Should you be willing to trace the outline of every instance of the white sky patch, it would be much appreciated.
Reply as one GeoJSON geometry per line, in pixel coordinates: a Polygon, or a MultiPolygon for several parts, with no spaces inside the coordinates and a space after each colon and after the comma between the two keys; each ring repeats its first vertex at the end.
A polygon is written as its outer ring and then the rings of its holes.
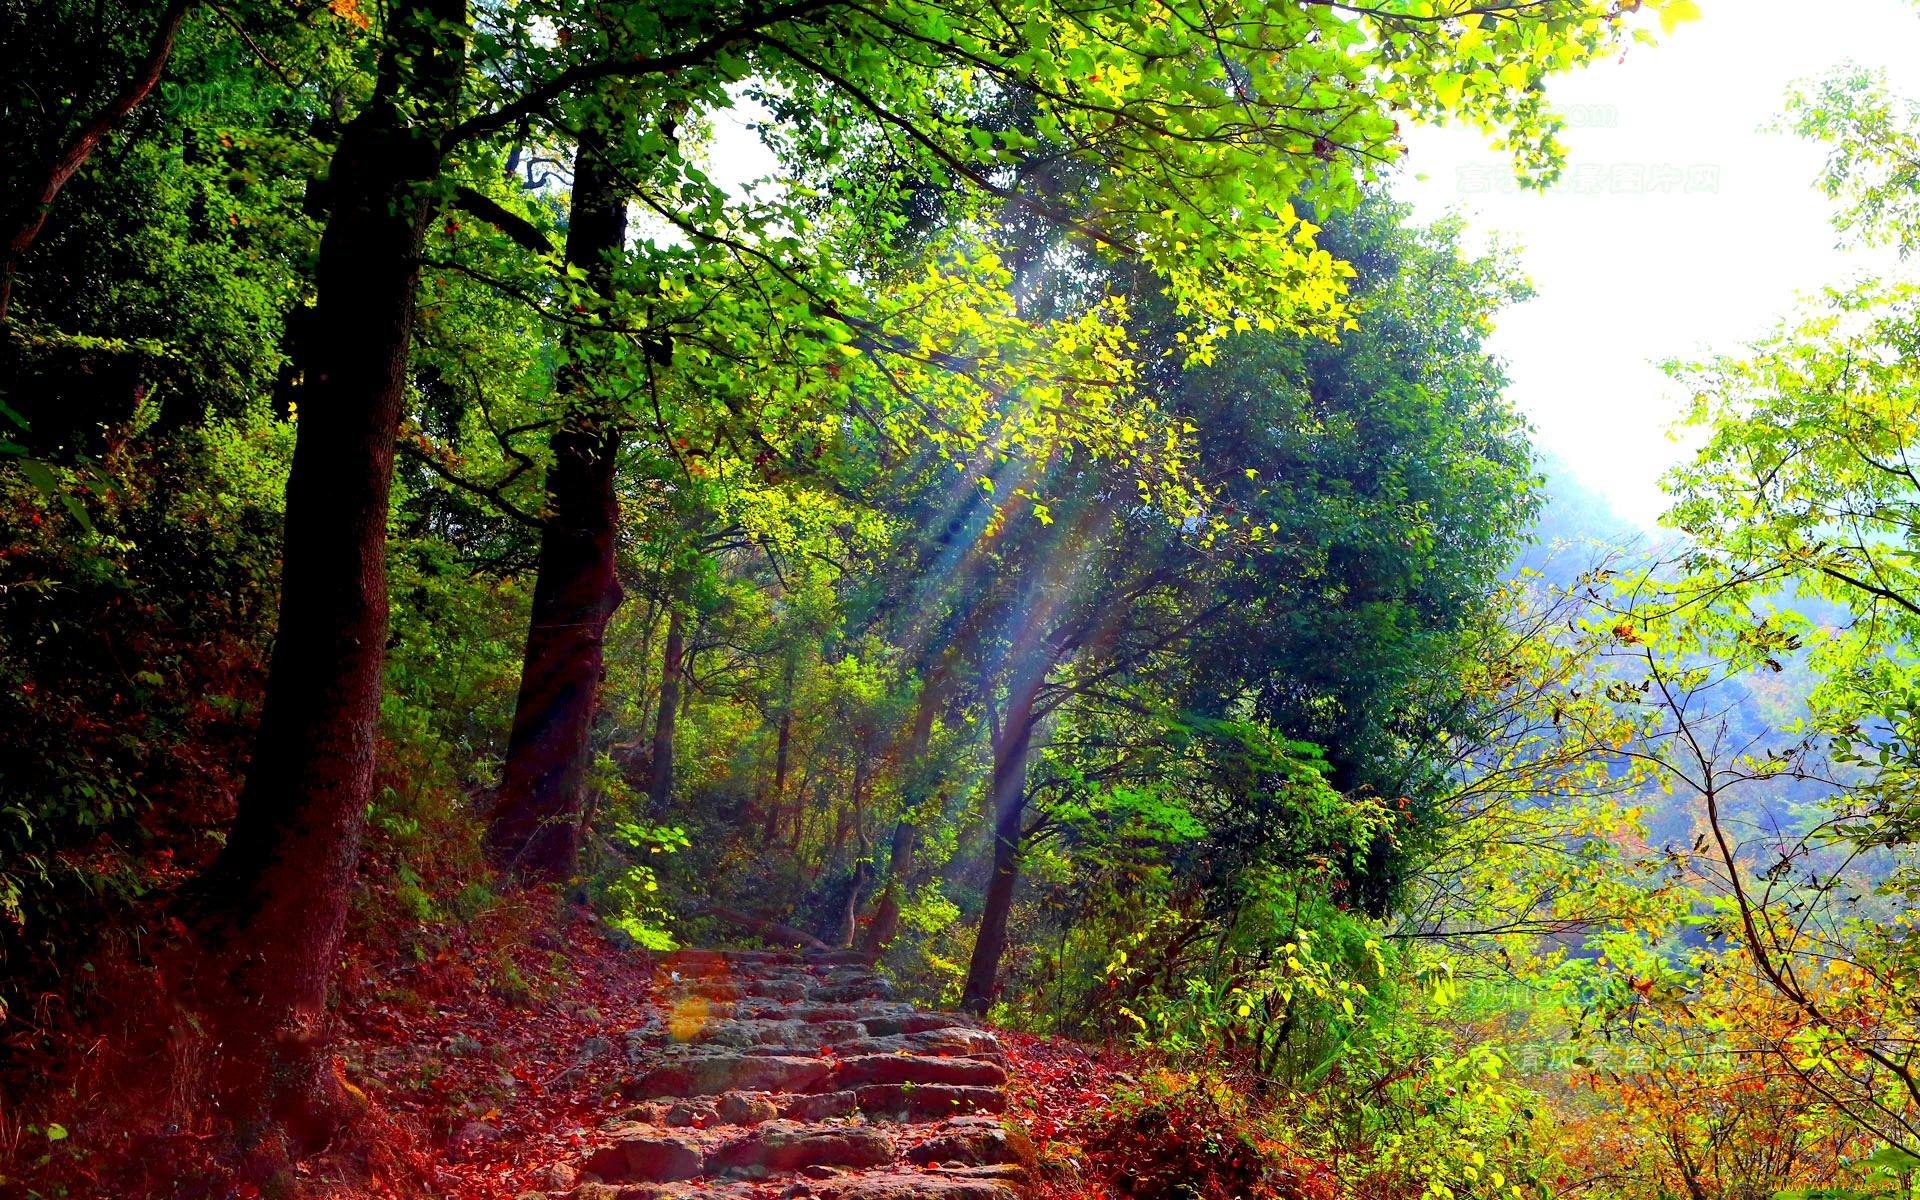
{"type": "Polygon", "coordinates": [[[712,179],[736,195],[744,195],[748,185],[757,185],[755,191],[764,196],[779,173],[779,165],[773,153],[761,140],[757,131],[748,127],[770,120],[771,115],[761,104],[744,95],[745,84],[733,87],[734,103],[730,109],[713,114],[713,138],[706,147],[703,168],[712,179]]]}
{"type": "MultiPolygon", "coordinates": [[[[769,119],[771,114],[762,105],[744,95],[746,84],[736,84],[733,89],[734,102],[731,108],[711,114],[711,136],[703,143],[689,147],[689,158],[709,179],[725,188],[736,204],[765,203],[779,199],[784,185],[778,161],[751,126],[769,119]]],[[[640,205],[634,205],[630,236],[637,241],[651,241],[660,246],[685,245],[686,235],[668,221],[640,205]]]]}
{"type": "Polygon", "coordinates": [[[1895,90],[1920,94],[1920,17],[1909,0],[1838,0],[1814,7],[1785,0],[1711,0],[1702,20],[1682,26],[1664,43],[1550,82],[1550,96],[1569,119],[1570,170],[1556,194],[1520,194],[1509,189],[1510,167],[1473,134],[1452,130],[1414,130],[1407,174],[1394,189],[1426,221],[1460,208],[1478,239],[1492,234],[1517,247],[1540,296],[1504,315],[1491,347],[1511,361],[1512,397],[1534,423],[1540,439],[1625,516],[1650,527],[1666,506],[1657,481],[1686,451],[1666,435],[1686,398],[1652,363],[1665,357],[1701,358],[1712,352],[1734,353],[1794,312],[1797,297],[1895,263],[1889,254],[1838,251],[1828,201],[1811,186],[1824,158],[1823,147],[1759,129],[1781,110],[1789,84],[1848,60],[1888,68],[1895,90]]]}

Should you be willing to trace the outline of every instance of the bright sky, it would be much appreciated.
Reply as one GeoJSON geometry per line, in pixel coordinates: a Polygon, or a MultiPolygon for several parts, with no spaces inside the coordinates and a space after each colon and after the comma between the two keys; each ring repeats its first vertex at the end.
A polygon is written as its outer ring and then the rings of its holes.
{"type": "Polygon", "coordinates": [[[1703,20],[1683,25],[1658,47],[1635,47],[1624,64],[1610,62],[1552,82],[1549,94],[1571,120],[1569,186],[1563,194],[1501,194],[1491,187],[1509,172],[1478,138],[1459,131],[1415,131],[1408,177],[1395,189],[1426,220],[1459,206],[1481,236],[1494,231],[1519,248],[1540,297],[1504,315],[1493,347],[1511,362],[1512,397],[1534,422],[1541,440],[1629,518],[1650,526],[1664,507],[1656,480],[1684,451],[1664,435],[1683,397],[1650,362],[1737,350],[1794,310],[1796,296],[1891,261],[1885,257],[1838,251],[1826,199],[1811,187],[1823,158],[1821,147],[1758,129],[1780,110],[1788,85],[1846,60],[1889,68],[1896,89],[1920,94],[1920,12],[1910,0],[1702,0],[1703,20]]]}
{"type": "MultiPolygon", "coordinates": [[[[1827,201],[1811,187],[1823,157],[1821,147],[1759,129],[1780,110],[1788,85],[1848,60],[1890,69],[1896,88],[1920,94],[1920,11],[1911,0],[1700,0],[1704,19],[1681,26],[1665,42],[1551,83],[1553,101],[1577,125],[1565,134],[1572,164],[1562,193],[1542,195],[1499,191],[1511,170],[1478,137],[1457,130],[1415,130],[1406,178],[1395,189],[1426,220],[1460,207],[1478,237],[1496,234],[1519,249],[1540,296],[1504,315],[1493,347],[1511,361],[1512,397],[1534,422],[1540,440],[1629,519],[1651,526],[1664,507],[1657,479],[1684,451],[1666,436],[1682,399],[1652,362],[1736,350],[1793,311],[1797,297],[1891,260],[1836,250],[1827,201]]],[[[710,164],[715,178],[733,184],[775,171],[775,164],[736,112],[719,116],[710,164]]]]}

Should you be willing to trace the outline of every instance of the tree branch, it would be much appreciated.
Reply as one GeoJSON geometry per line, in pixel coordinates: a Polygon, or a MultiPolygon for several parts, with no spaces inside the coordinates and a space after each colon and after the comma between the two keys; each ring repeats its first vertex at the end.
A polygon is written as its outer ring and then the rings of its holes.
{"type": "Polygon", "coordinates": [[[59,191],[84,162],[115,123],[133,109],[152,91],[169,59],[177,31],[193,0],[173,0],[163,13],[144,62],[128,85],[86,126],[68,142],[48,168],[29,209],[9,237],[4,264],[0,264],[0,323],[6,320],[10,299],[11,283],[19,261],[38,235],[59,191]]]}
{"type": "Polygon", "coordinates": [[[453,206],[496,227],[517,243],[536,254],[545,255],[553,253],[553,247],[538,227],[470,187],[462,185],[455,187],[453,206]]]}

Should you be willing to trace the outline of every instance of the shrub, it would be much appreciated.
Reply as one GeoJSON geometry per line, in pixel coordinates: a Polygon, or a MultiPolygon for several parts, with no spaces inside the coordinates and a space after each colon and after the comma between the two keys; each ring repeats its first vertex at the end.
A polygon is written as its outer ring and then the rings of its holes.
{"type": "Polygon", "coordinates": [[[1216,1076],[1159,1071],[1135,1092],[1121,1095],[1082,1143],[1089,1163],[1111,1193],[1139,1200],[1319,1200],[1332,1194],[1323,1171],[1266,1133],[1263,1119],[1240,1093],[1216,1076]]]}

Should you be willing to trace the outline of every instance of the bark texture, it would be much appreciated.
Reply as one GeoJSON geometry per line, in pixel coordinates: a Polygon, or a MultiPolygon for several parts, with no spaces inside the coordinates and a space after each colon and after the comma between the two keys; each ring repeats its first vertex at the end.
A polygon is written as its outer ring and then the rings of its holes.
{"type": "Polygon", "coordinates": [[[685,588],[677,588],[670,612],[664,650],[663,671],[652,750],[649,795],[650,810],[656,817],[665,814],[670,801],[674,772],[674,742],[684,658],[684,634],[682,610],[685,588]]]}
{"type": "Polygon", "coordinates": [[[930,743],[933,724],[945,700],[950,678],[950,659],[941,659],[927,674],[916,703],[915,717],[909,731],[903,756],[909,777],[902,805],[902,814],[893,831],[886,882],[876,900],[874,913],[862,936],[861,947],[872,952],[885,948],[898,931],[901,897],[910,886],[919,837],[919,809],[927,794],[923,760],[930,743]]]}
{"type": "Polygon", "coordinates": [[[1012,696],[1002,734],[995,748],[995,762],[991,778],[995,818],[993,866],[961,1003],[962,1010],[978,1014],[986,1012],[992,1002],[1001,959],[1007,943],[1007,925],[1019,866],[1026,801],[1026,773],[1033,732],[1035,687],[1030,685],[1012,696]]]}
{"type": "Polygon", "coordinates": [[[906,888],[913,869],[918,840],[918,827],[904,817],[896,822],[891,843],[887,881],[876,901],[874,914],[862,935],[860,945],[863,950],[874,951],[883,950],[898,932],[901,896],[906,888]]]}
{"type": "Polygon", "coordinates": [[[458,100],[465,7],[456,0],[433,0],[392,13],[397,46],[383,62],[376,94],[345,131],[329,172],[331,215],[321,243],[313,330],[286,508],[280,617],[262,718],[243,794],[224,850],[190,894],[205,958],[194,980],[197,1002],[213,1023],[217,1043],[216,1101],[245,1139],[284,1137],[284,1150],[296,1154],[326,1142],[355,1109],[324,1057],[326,992],[339,951],[371,788],[387,616],[385,541],[396,429],[402,402],[422,236],[434,208],[427,185],[439,170],[438,131],[429,122],[450,118],[458,100]]]}
{"type": "MultiPolygon", "coordinates": [[[[614,571],[619,506],[614,477],[620,443],[617,413],[587,398],[592,387],[583,339],[575,336],[559,388],[570,409],[549,442],[554,457],[546,478],[547,508],[519,692],[499,797],[486,836],[494,860],[521,877],[559,881],[573,876],[578,866],[583,785],[591,757],[590,736],[602,674],[605,626],[624,596],[614,571]]],[[[612,268],[625,243],[626,205],[590,146],[583,143],[575,159],[575,180],[566,253],[569,263],[582,267],[602,303],[612,294],[612,268]]]]}

